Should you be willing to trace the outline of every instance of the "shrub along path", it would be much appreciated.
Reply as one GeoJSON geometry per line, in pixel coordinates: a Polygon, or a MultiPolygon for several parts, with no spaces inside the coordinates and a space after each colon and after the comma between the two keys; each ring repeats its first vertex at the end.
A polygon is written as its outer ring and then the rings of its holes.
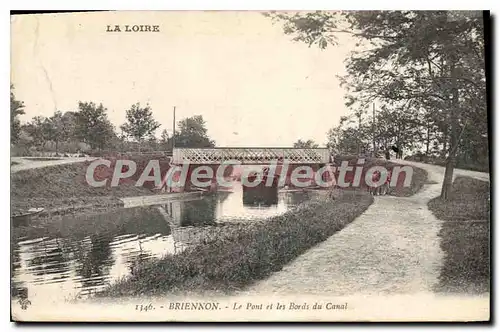
{"type": "MultiPolygon", "coordinates": [[[[325,241],[307,251],[267,279],[257,283],[243,293],[250,294],[267,294],[271,293],[292,294],[369,295],[403,293],[432,292],[438,283],[445,256],[441,247],[439,234],[443,221],[437,219],[427,207],[429,200],[439,196],[444,172],[444,167],[397,160],[398,163],[414,165],[427,171],[429,183],[436,184],[427,184],[416,194],[410,197],[377,196],[374,203],[360,216],[342,230],[334,234],[325,241]]],[[[489,179],[489,174],[462,170],[456,170],[455,175],[463,175],[485,180],[489,179]]]]}

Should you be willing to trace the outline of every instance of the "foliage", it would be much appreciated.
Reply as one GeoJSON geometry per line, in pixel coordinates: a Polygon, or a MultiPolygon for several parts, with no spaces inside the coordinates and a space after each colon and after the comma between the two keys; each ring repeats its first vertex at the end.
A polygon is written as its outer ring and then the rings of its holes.
{"type": "Polygon", "coordinates": [[[189,117],[179,121],[178,128],[179,126],[179,131],[175,133],[175,147],[198,148],[203,148],[214,147],[215,143],[208,135],[205,121],[201,115],[194,115],[196,116],[189,117]]]}
{"type": "Polygon", "coordinates": [[[147,137],[154,136],[156,129],[160,127],[160,123],[157,122],[153,117],[151,108],[148,104],[144,107],[140,107],[140,102],[133,105],[126,112],[126,118],[127,122],[120,127],[123,131],[126,134],[140,143],[147,137]]]}
{"type": "MultiPolygon", "coordinates": [[[[346,104],[352,111],[352,117],[357,119],[358,153],[363,142],[378,145],[395,144],[404,150],[424,147],[427,154],[437,152],[448,157],[443,192],[444,197],[450,192],[451,180],[456,158],[467,160],[475,159],[487,163],[488,158],[484,45],[482,12],[438,11],[348,11],[343,12],[285,13],[267,13],[272,19],[283,23],[285,33],[293,35],[293,39],[323,48],[337,43],[339,34],[347,34],[357,41],[356,48],[346,60],[347,75],[339,78],[347,91],[346,104]],[[374,101],[378,106],[374,118],[367,122],[366,114],[374,101]]],[[[329,132],[330,145],[336,145],[342,139],[336,135],[353,134],[352,130],[344,131],[342,127],[329,132]]]]}
{"type": "Polygon", "coordinates": [[[11,83],[10,88],[10,94],[11,128],[11,143],[17,143],[21,129],[21,124],[18,116],[24,114],[24,102],[17,100],[14,94],[14,87],[11,83]]]}
{"type": "Polygon", "coordinates": [[[168,133],[166,129],[164,129],[161,133],[159,143],[161,149],[165,150],[169,150],[172,148],[171,145],[171,141],[168,133]]]}
{"type": "Polygon", "coordinates": [[[313,141],[314,140],[310,140],[304,141],[300,139],[292,145],[295,148],[317,148],[320,146],[313,141]]]}
{"type": "Polygon", "coordinates": [[[36,116],[32,118],[32,120],[22,126],[19,138],[18,145],[25,145],[43,150],[49,148],[47,143],[52,142],[55,146],[55,152],[57,153],[62,143],[65,151],[70,150],[74,152],[81,149],[81,144],[75,137],[76,116],[74,112],[65,112],[64,115],[61,111],[57,111],[50,117],[36,116]]]}
{"type": "Polygon", "coordinates": [[[56,111],[53,116],[46,120],[45,129],[47,133],[47,139],[55,142],[56,146],[56,154],[58,151],[58,146],[60,142],[65,142],[69,140],[75,129],[75,122],[74,115],[67,113],[64,116],[61,111],[56,111]]]}
{"type": "Polygon", "coordinates": [[[76,114],[76,118],[75,135],[84,142],[90,145],[92,149],[102,149],[108,145],[115,136],[113,126],[107,117],[106,113],[107,109],[101,104],[97,105],[92,102],[80,102],[78,104],[78,111],[76,114]]]}
{"type": "Polygon", "coordinates": [[[32,143],[35,146],[41,148],[44,146],[48,139],[48,134],[47,125],[48,121],[46,117],[40,116],[36,116],[29,122],[22,127],[28,134],[31,137],[32,143]]]}

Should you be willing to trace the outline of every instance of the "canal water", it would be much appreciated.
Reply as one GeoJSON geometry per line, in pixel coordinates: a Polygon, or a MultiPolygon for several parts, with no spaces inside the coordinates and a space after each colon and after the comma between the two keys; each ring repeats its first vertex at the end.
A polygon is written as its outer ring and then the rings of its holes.
{"type": "Polygon", "coordinates": [[[135,265],[168,254],[175,254],[181,251],[183,247],[182,239],[178,238],[171,233],[169,223],[173,221],[180,227],[193,227],[214,225],[225,222],[250,222],[278,215],[299,204],[312,198],[315,192],[266,192],[260,191],[244,192],[239,186],[234,186],[231,192],[219,192],[196,200],[174,201],[161,206],[155,206],[125,209],[106,213],[78,216],[65,216],[53,230],[31,228],[12,240],[12,281],[13,295],[17,297],[26,297],[32,302],[37,301],[44,302],[80,299],[100,291],[109,284],[129,274],[135,265]]]}

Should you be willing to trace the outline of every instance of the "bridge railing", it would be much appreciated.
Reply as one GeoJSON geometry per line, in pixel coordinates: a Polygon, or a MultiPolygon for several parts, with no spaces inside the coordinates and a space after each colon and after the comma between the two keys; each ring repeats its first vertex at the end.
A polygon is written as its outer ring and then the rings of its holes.
{"type": "Polygon", "coordinates": [[[191,164],[219,164],[231,160],[237,160],[243,164],[266,164],[274,161],[281,162],[286,161],[291,164],[324,163],[328,163],[330,159],[330,152],[328,148],[305,148],[301,149],[297,148],[239,148],[175,148],[173,151],[173,162],[179,164],[187,162],[191,164]]]}

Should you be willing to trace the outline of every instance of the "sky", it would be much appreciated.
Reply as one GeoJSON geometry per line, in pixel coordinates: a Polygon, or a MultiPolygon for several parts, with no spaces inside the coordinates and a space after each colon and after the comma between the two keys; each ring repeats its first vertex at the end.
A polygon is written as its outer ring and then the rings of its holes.
{"type": "Polygon", "coordinates": [[[258,12],[177,12],[158,11],[154,12],[108,12],[30,15],[13,16],[11,26],[11,80],[15,87],[16,97],[25,102],[25,113],[20,120],[26,122],[36,115],[51,116],[55,110],[68,111],[77,109],[78,101],[91,101],[103,104],[108,110],[108,117],[117,129],[125,120],[125,112],[133,103],[150,104],[155,118],[161,125],[157,132],[158,137],[164,128],[171,134],[173,123],[173,107],[176,106],[176,120],[195,115],[202,115],[206,122],[208,133],[218,146],[264,147],[277,146],[281,147],[292,146],[295,141],[312,139],[321,145],[326,144],[326,132],[338,124],[340,117],[348,113],[343,100],[344,92],[335,76],[345,74],[344,60],[352,49],[353,41],[341,36],[339,45],[329,47],[325,50],[292,41],[292,37],[283,33],[282,26],[273,22],[258,12]],[[124,32],[124,25],[158,25],[160,32],[124,32]],[[123,32],[106,32],[108,26],[120,25],[123,32]]]}

